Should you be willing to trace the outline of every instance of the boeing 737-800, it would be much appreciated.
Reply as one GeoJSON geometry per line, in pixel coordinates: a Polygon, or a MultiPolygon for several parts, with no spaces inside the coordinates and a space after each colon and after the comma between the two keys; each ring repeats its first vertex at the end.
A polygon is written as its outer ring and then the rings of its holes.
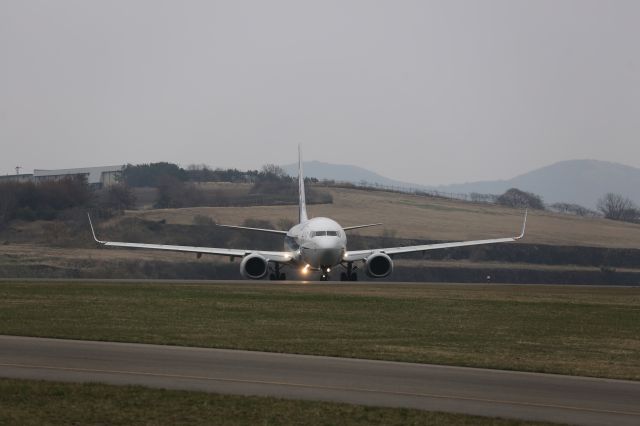
{"type": "Polygon", "coordinates": [[[375,278],[383,278],[389,276],[393,270],[392,256],[408,253],[448,248],[510,242],[524,238],[527,213],[525,212],[521,234],[515,237],[385,248],[349,251],[347,247],[346,232],[355,229],[379,225],[380,223],[343,227],[333,220],[325,217],[308,218],[306,207],[301,155],[299,151],[298,181],[299,191],[299,223],[288,231],[253,228],[230,225],[216,225],[230,228],[280,234],[284,237],[284,251],[270,251],[243,249],[201,247],[102,241],[97,238],[89,216],[89,221],[93,237],[98,244],[111,247],[137,248],[196,253],[199,257],[203,254],[219,255],[231,258],[242,258],[240,265],[240,272],[243,277],[251,279],[262,279],[268,276],[273,280],[283,280],[287,277],[281,270],[285,267],[300,268],[305,275],[312,271],[319,271],[322,282],[328,280],[330,271],[336,267],[342,267],[341,281],[357,281],[357,269],[362,268],[368,277],[375,278]]]}

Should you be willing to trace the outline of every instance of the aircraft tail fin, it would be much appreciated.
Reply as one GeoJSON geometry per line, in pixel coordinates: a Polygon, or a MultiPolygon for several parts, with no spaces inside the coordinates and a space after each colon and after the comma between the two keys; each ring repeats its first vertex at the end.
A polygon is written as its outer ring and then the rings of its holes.
{"type": "Polygon", "coordinates": [[[302,161],[302,157],[300,145],[298,145],[299,157],[298,173],[299,195],[299,222],[301,223],[308,220],[308,217],[306,209],[305,191],[304,182],[303,168],[302,161]]]}

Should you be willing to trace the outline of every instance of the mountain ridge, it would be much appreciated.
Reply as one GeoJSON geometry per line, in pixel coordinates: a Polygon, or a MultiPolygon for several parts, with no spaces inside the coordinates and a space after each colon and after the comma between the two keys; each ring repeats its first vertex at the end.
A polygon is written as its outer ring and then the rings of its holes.
{"type": "MultiPolygon", "coordinates": [[[[342,165],[312,161],[304,163],[305,176],[357,183],[366,182],[385,186],[466,194],[471,193],[500,194],[513,187],[540,195],[547,204],[562,202],[578,204],[590,208],[595,208],[598,199],[608,192],[618,193],[633,200],[636,204],[640,204],[640,168],[608,161],[589,159],[578,159],[561,161],[520,174],[510,179],[492,180],[441,185],[432,185],[404,182],[392,179],[358,166],[342,165]]],[[[284,170],[291,175],[297,175],[297,164],[283,166],[284,170]]]]}

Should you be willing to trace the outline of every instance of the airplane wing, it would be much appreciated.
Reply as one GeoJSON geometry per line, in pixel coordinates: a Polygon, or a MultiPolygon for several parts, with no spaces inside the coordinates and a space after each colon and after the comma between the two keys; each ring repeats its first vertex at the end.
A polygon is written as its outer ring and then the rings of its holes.
{"type": "Polygon", "coordinates": [[[525,211],[524,219],[521,234],[515,237],[467,241],[459,242],[441,243],[422,245],[373,249],[352,251],[348,251],[344,256],[344,261],[348,262],[360,260],[364,260],[372,254],[377,253],[384,253],[391,256],[394,255],[415,252],[422,252],[430,250],[458,247],[479,245],[500,243],[517,241],[523,238],[525,234],[527,215],[527,211],[525,211]]]}
{"type": "Polygon", "coordinates": [[[97,238],[92,223],[90,216],[88,214],[89,222],[94,240],[98,243],[104,246],[130,248],[149,249],[180,252],[187,252],[199,254],[207,254],[225,256],[233,258],[236,257],[243,257],[249,254],[254,253],[261,254],[269,261],[281,263],[286,263],[292,260],[294,253],[288,252],[236,249],[202,247],[170,245],[154,244],[136,243],[120,242],[102,241],[97,238]]]}

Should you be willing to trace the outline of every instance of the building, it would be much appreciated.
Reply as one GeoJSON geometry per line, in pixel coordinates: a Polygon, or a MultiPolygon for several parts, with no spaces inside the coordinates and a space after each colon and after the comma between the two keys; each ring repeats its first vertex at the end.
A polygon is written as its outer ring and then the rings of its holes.
{"type": "Polygon", "coordinates": [[[108,166],[68,169],[48,170],[34,169],[34,180],[36,184],[41,182],[50,181],[58,181],[70,177],[77,176],[81,176],[86,178],[88,184],[92,187],[99,188],[108,187],[117,183],[124,168],[124,165],[108,166]]]}
{"type": "Polygon", "coordinates": [[[0,183],[5,183],[10,182],[21,183],[32,182],[33,180],[33,174],[16,174],[14,175],[0,175],[0,183]]]}
{"type": "Polygon", "coordinates": [[[34,182],[37,184],[43,182],[57,181],[71,177],[78,176],[86,178],[88,185],[94,188],[99,188],[108,187],[119,182],[119,179],[125,166],[123,165],[118,165],[114,166],[108,166],[51,170],[35,169],[33,174],[25,174],[0,176],[0,183],[5,182],[34,182]]]}

